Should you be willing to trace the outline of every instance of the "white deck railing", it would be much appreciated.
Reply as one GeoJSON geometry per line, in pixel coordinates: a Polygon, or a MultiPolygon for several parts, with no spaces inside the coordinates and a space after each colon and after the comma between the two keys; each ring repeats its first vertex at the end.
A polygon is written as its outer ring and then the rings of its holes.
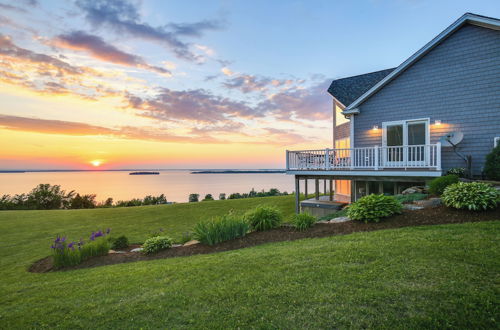
{"type": "Polygon", "coordinates": [[[370,170],[379,170],[395,168],[414,169],[426,169],[441,170],[441,143],[436,144],[422,145],[392,146],[382,147],[377,146],[373,147],[357,148],[287,151],[286,160],[287,170],[355,170],[359,169],[370,170]]]}

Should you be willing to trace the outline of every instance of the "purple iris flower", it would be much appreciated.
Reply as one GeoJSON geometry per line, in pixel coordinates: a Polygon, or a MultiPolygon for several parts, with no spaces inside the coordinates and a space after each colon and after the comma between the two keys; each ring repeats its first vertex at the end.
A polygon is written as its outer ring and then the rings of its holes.
{"type": "Polygon", "coordinates": [[[72,243],[69,243],[67,247],[69,248],[73,248],[74,244],[74,242],[70,242],[72,243]]]}

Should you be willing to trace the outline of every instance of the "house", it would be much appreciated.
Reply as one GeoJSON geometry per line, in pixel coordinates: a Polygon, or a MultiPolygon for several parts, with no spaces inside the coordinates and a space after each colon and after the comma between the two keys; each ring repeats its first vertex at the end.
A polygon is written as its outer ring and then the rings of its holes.
{"type": "MultiPolygon", "coordinates": [[[[330,192],[327,202],[344,201],[354,201],[365,195],[374,193],[397,194],[410,186],[426,184],[429,180],[442,175],[449,169],[469,166],[472,176],[480,176],[486,156],[500,139],[500,19],[466,13],[400,65],[394,68],[333,81],[328,91],[333,96],[333,146],[322,150],[287,151],[286,159],[287,173],[295,176],[296,192],[300,192],[301,180],[306,182],[315,180],[315,200],[319,200],[321,181],[328,196],[328,187],[330,192]]],[[[296,206],[299,212],[299,202],[297,193],[296,206]]]]}

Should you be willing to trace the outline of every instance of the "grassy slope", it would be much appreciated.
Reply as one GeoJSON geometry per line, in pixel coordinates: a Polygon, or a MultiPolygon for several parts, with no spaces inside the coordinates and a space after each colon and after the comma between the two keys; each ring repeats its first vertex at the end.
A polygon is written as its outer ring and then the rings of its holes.
{"type": "Polygon", "coordinates": [[[197,204],[105,210],[0,212],[0,328],[52,327],[163,328],[194,327],[275,327],[286,328],[309,327],[442,327],[453,326],[470,328],[493,327],[497,317],[500,226],[499,222],[473,223],[458,225],[419,227],[271,244],[216,254],[133,263],[58,273],[31,274],[24,271],[31,261],[47,255],[49,239],[58,231],[80,236],[95,228],[109,226],[136,241],[142,241],[149,231],[161,226],[178,236],[200,218],[234,209],[245,209],[261,203],[275,203],[289,214],[293,208],[293,197],[280,197],[197,204]]]}

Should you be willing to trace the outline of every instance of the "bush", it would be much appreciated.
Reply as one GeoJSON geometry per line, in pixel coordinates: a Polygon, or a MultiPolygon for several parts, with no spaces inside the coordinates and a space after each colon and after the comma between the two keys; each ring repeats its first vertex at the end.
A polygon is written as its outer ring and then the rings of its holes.
{"type": "Polygon", "coordinates": [[[192,193],[194,194],[190,194],[188,199],[190,203],[191,202],[198,202],[199,200],[199,194],[192,193]]]}
{"type": "Polygon", "coordinates": [[[57,236],[51,247],[53,252],[53,264],[55,269],[77,265],[93,256],[100,256],[108,254],[110,246],[108,240],[104,237],[110,232],[109,228],[106,232],[101,231],[93,232],[92,233],[88,242],[85,242],[82,238],[77,242],[68,242],[65,237],[57,236]]]}
{"type": "Polygon", "coordinates": [[[411,203],[418,200],[422,200],[427,198],[428,196],[427,194],[419,193],[413,193],[415,194],[402,195],[402,194],[393,196],[401,203],[411,203]]]}
{"type": "Polygon", "coordinates": [[[429,185],[429,191],[431,194],[438,195],[438,196],[442,195],[446,187],[459,181],[459,177],[456,175],[447,175],[445,176],[439,177],[432,180],[429,185]]]}
{"type": "Polygon", "coordinates": [[[123,235],[122,236],[118,236],[120,237],[110,239],[111,245],[111,249],[116,250],[124,249],[128,247],[129,246],[129,242],[127,237],[123,235]]]}
{"type": "Polygon", "coordinates": [[[495,180],[500,180],[500,144],[492,150],[486,157],[486,158],[484,169],[484,173],[488,179],[495,180]]]}
{"type": "Polygon", "coordinates": [[[446,175],[457,175],[457,176],[462,178],[465,177],[466,169],[464,168],[449,168],[451,169],[447,170],[446,175]]]}
{"type": "Polygon", "coordinates": [[[262,231],[267,230],[278,227],[281,223],[283,219],[281,212],[277,208],[269,206],[259,206],[254,209],[250,211],[245,214],[245,218],[253,229],[258,231],[262,231]]]}
{"type": "Polygon", "coordinates": [[[157,237],[152,237],[147,239],[142,246],[143,248],[142,252],[146,254],[151,254],[156,253],[162,250],[169,249],[172,245],[172,239],[167,236],[155,236],[157,237]]]}
{"type": "Polygon", "coordinates": [[[442,196],[443,203],[447,206],[459,209],[465,209],[477,211],[481,210],[485,210],[496,207],[499,203],[500,193],[493,187],[487,184],[478,182],[472,182],[468,183],[461,182],[450,185],[446,188],[442,196]]]}
{"type": "Polygon", "coordinates": [[[249,229],[248,223],[240,217],[229,214],[209,220],[200,222],[195,225],[193,235],[194,238],[202,243],[209,245],[213,245],[218,243],[236,238],[245,236],[249,229]]]}
{"type": "Polygon", "coordinates": [[[301,231],[305,230],[309,228],[315,224],[317,220],[316,217],[306,213],[301,213],[303,214],[297,214],[293,217],[291,222],[296,229],[301,231]]]}
{"type": "Polygon", "coordinates": [[[401,213],[403,206],[397,199],[392,196],[390,196],[371,194],[363,197],[349,206],[347,210],[347,214],[349,218],[366,222],[379,222],[381,218],[384,218],[393,215],[397,213],[401,213]]]}
{"type": "Polygon", "coordinates": [[[214,199],[212,195],[213,194],[206,194],[203,200],[201,201],[213,201],[214,199]]]}

